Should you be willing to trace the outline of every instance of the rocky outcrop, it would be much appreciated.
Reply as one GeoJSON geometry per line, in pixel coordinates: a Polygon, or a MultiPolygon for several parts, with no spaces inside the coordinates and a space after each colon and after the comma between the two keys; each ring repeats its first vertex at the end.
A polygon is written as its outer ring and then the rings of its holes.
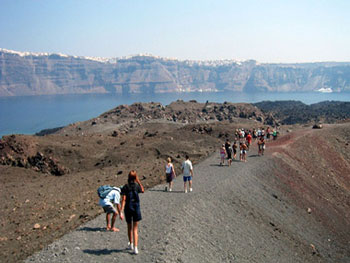
{"type": "Polygon", "coordinates": [[[0,165],[9,165],[17,167],[27,168],[32,169],[39,172],[45,173],[49,173],[53,175],[60,176],[65,174],[69,172],[69,170],[63,166],[58,163],[52,156],[47,156],[37,150],[35,140],[31,137],[25,137],[13,135],[9,136],[4,136],[0,141],[0,165]]]}
{"type": "Polygon", "coordinates": [[[91,120],[70,125],[59,130],[56,134],[73,134],[77,135],[86,134],[91,134],[103,131],[107,129],[111,137],[118,137],[126,134],[131,130],[146,122],[169,122],[181,124],[190,124],[218,122],[224,121],[229,122],[237,121],[237,119],[247,119],[254,120],[262,124],[277,125],[278,122],[272,114],[265,114],[257,107],[251,104],[245,103],[213,103],[209,102],[205,103],[199,103],[193,100],[188,102],[179,100],[164,107],[161,103],[150,102],[152,103],[135,103],[131,105],[121,105],[91,120]]]}
{"type": "MultiPolygon", "coordinates": [[[[335,123],[349,121],[350,119],[350,102],[328,101],[323,102],[309,105],[303,103],[299,101],[277,101],[273,102],[267,101],[256,103],[254,105],[270,116],[274,116],[274,119],[278,119],[281,124],[291,125],[289,124],[303,124],[313,122],[335,123]]],[[[270,121],[270,117],[264,121],[268,124],[270,121]]]]}
{"type": "Polygon", "coordinates": [[[236,62],[227,60],[223,61],[182,61],[149,56],[136,56],[126,59],[101,60],[97,61],[89,58],[50,54],[23,54],[0,49],[0,96],[38,95],[47,94],[102,93],[118,93],[122,94],[137,93],[154,94],[154,93],[200,91],[243,91],[247,92],[268,91],[282,92],[297,91],[311,91],[330,88],[334,91],[350,91],[350,63],[313,63],[291,64],[260,64],[255,61],[236,62]]]}

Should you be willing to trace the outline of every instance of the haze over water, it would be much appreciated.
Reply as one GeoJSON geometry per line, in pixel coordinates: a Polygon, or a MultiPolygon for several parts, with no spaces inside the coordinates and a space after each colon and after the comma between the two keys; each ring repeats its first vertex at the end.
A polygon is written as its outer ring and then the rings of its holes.
{"type": "Polygon", "coordinates": [[[38,96],[16,97],[4,97],[0,98],[0,136],[11,134],[33,134],[44,129],[54,128],[64,126],[75,122],[88,120],[122,104],[131,104],[135,102],[159,102],[166,105],[179,99],[186,101],[193,100],[200,102],[230,102],[237,103],[241,102],[254,103],[266,100],[274,101],[279,100],[299,100],[306,104],[312,104],[327,100],[332,101],[350,101],[350,93],[320,93],[316,92],[308,93],[253,93],[253,94],[237,92],[207,93],[191,92],[193,93],[179,93],[157,94],[148,95],[142,94],[125,95],[97,94],[71,95],[38,96]]]}

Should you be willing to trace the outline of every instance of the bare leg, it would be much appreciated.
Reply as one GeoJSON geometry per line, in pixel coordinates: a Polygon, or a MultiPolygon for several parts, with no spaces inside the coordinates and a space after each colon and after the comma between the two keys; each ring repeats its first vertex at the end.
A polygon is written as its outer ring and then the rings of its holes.
{"type": "Polygon", "coordinates": [[[115,232],[118,232],[119,230],[119,229],[114,227],[117,215],[117,213],[113,213],[111,224],[111,230],[115,232]]]}
{"type": "Polygon", "coordinates": [[[133,226],[132,228],[134,229],[132,229],[134,241],[134,246],[137,247],[138,243],[138,222],[133,222],[133,226]]]}
{"type": "Polygon", "coordinates": [[[189,183],[189,188],[192,188],[192,180],[190,180],[189,183]]]}
{"type": "Polygon", "coordinates": [[[184,182],[184,190],[185,192],[187,188],[186,187],[186,182],[184,182]]]}
{"type": "Polygon", "coordinates": [[[127,223],[128,236],[130,244],[131,243],[133,243],[132,230],[132,224],[131,223],[127,223]]]}
{"type": "Polygon", "coordinates": [[[110,213],[106,213],[106,225],[107,225],[106,229],[109,230],[111,229],[111,226],[109,222],[110,222],[110,213]]]}

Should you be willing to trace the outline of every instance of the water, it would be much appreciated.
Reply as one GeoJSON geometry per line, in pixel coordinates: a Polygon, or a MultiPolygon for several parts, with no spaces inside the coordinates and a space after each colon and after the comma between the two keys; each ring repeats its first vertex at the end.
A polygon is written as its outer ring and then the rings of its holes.
{"type": "Polygon", "coordinates": [[[138,94],[134,95],[98,94],[70,95],[37,96],[15,97],[10,97],[0,98],[0,136],[8,134],[33,134],[40,131],[40,130],[64,126],[74,122],[87,120],[97,116],[121,104],[131,104],[135,102],[161,102],[164,106],[178,99],[186,101],[191,100],[196,100],[199,102],[211,101],[209,102],[222,102],[226,101],[235,103],[240,102],[254,103],[266,100],[274,101],[279,100],[298,100],[308,104],[316,103],[327,100],[350,101],[350,93],[266,93],[256,93],[252,94],[237,92],[203,93],[196,92],[191,93],[182,93],[143,95],[138,94]]]}

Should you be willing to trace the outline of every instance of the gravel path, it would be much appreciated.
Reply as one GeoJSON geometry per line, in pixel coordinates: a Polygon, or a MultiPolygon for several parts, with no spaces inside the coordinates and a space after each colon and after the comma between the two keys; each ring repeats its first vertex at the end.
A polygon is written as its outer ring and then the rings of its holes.
{"type": "Polygon", "coordinates": [[[143,219],[139,228],[139,255],[132,255],[125,249],[127,245],[126,223],[117,219],[116,226],[122,230],[118,233],[104,231],[106,216],[102,215],[63,237],[40,252],[28,258],[25,262],[202,262],[333,262],[321,252],[312,251],[310,244],[314,244],[319,250],[327,245],[314,239],[323,240],[316,222],[304,218],[309,215],[284,199],[270,171],[275,168],[272,157],[267,156],[261,157],[250,154],[247,163],[233,162],[232,167],[218,166],[219,161],[218,154],[214,154],[194,168],[193,192],[184,194],[182,176],[176,178],[173,192],[163,192],[165,185],[159,185],[140,195],[143,219]]]}

